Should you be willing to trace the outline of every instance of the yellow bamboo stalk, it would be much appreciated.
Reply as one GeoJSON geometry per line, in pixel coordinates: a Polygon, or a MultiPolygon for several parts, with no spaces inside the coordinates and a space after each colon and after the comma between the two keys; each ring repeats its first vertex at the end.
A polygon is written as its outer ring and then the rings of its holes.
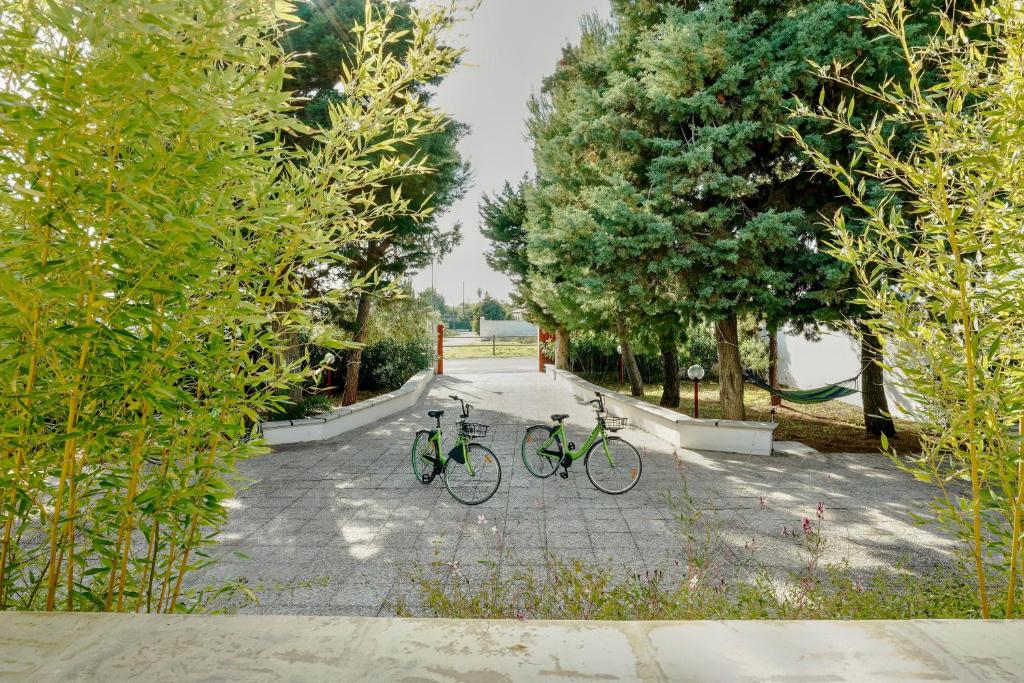
{"type": "MultiPolygon", "coordinates": [[[[71,473],[71,493],[69,497],[69,512],[66,523],[66,535],[71,543],[67,559],[69,567],[73,567],[74,553],[74,516],[76,512],[75,449],[77,445],[76,439],[70,437],[65,444],[64,457],[71,473]]],[[[77,425],[78,412],[80,407],[83,380],[90,347],[90,340],[87,336],[82,342],[75,384],[69,409],[67,433],[72,433],[77,425]]],[[[86,306],[86,320],[93,321],[96,302],[96,280],[98,276],[101,260],[98,254],[93,259],[90,271],[91,278],[86,306]]],[[[115,130],[115,140],[107,165],[107,176],[106,189],[108,196],[113,188],[114,171],[121,144],[120,135],[122,129],[118,125],[115,130]]],[[[113,202],[108,198],[104,204],[103,229],[99,234],[96,244],[99,251],[106,240],[113,212],[113,202]]],[[[56,579],[61,567],[51,565],[48,584],[47,609],[52,610],[55,595],[56,579]]],[[[69,573],[69,588],[68,605],[73,601],[69,591],[72,585],[73,569],[69,573]]],[[[83,453],[82,465],[85,466],[85,457],[83,453]]]]}
{"type": "MultiPolygon", "coordinates": [[[[25,452],[24,439],[27,435],[27,427],[28,419],[19,428],[19,447],[16,452],[14,467],[14,482],[11,488],[9,499],[9,504],[12,510],[5,521],[2,542],[0,549],[0,609],[4,609],[6,597],[6,572],[14,520],[13,507],[16,501],[17,490],[22,474],[25,452]]],[[[26,397],[26,413],[31,413],[32,397],[37,369],[37,355],[33,352],[29,365],[29,370],[25,385],[26,397]]],[[[33,350],[38,346],[39,306],[34,310],[33,331],[33,350]]],[[[47,258],[45,246],[42,261],[45,268],[47,258]]]]}
{"type": "Polygon", "coordinates": [[[971,506],[973,543],[972,552],[975,562],[981,612],[983,618],[989,618],[989,610],[983,554],[981,507],[980,455],[978,450],[976,416],[977,405],[976,386],[976,359],[974,355],[973,330],[973,317],[970,312],[962,267],[961,251],[954,231],[950,229],[951,246],[958,265],[957,281],[959,292],[962,324],[964,328],[964,348],[966,360],[966,382],[967,396],[966,401],[967,421],[966,430],[967,434],[972,496],[971,506]]]}
{"type": "MultiPolygon", "coordinates": [[[[62,510],[64,493],[68,471],[68,459],[65,453],[54,501],[54,511],[50,520],[49,541],[49,560],[46,605],[46,611],[52,611],[55,606],[55,595],[58,572],[56,568],[59,563],[63,561],[63,547],[60,543],[62,552],[58,562],[58,528],[62,510]]],[[[76,410],[76,406],[73,400],[69,414],[69,418],[76,410]]]]}
{"type": "Polygon", "coordinates": [[[152,583],[152,578],[155,567],[155,560],[158,536],[159,534],[159,523],[154,516],[154,524],[151,531],[151,537],[149,547],[147,553],[147,562],[140,583],[135,612],[140,613],[144,601],[151,599],[152,583]],[[146,587],[144,596],[143,587],[146,587]]]}
{"type": "MultiPolygon", "coordinates": [[[[168,607],[171,610],[176,605],[179,598],[188,559],[195,542],[195,537],[197,530],[198,513],[193,518],[186,536],[186,543],[174,589],[168,607]]],[[[219,444],[220,434],[215,434],[211,442],[210,451],[204,464],[206,470],[211,465],[216,453],[219,444]]]]}
{"type": "Polygon", "coordinates": [[[186,537],[185,545],[173,591],[167,606],[168,610],[172,611],[178,600],[190,553],[195,541],[196,527],[196,519],[194,518],[189,527],[186,537]]]}
{"type": "MultiPolygon", "coordinates": [[[[1017,494],[1013,509],[1013,526],[1011,542],[1011,552],[1005,619],[1014,619],[1015,603],[1018,579],[1018,567],[1020,560],[1022,525],[1022,508],[1024,508],[1024,443],[1019,447],[1019,457],[1017,471],[1017,494]]],[[[1024,418],[1021,418],[1018,424],[1018,435],[1024,438],[1024,418]]]]}
{"type": "Polygon", "coordinates": [[[127,565],[131,549],[131,538],[134,528],[134,512],[132,506],[136,493],[139,469],[139,465],[136,461],[132,466],[132,472],[126,504],[128,511],[126,517],[126,528],[124,546],[121,552],[120,580],[118,592],[117,611],[121,612],[123,608],[123,601],[127,575],[127,565]]]}
{"type": "Polygon", "coordinates": [[[169,539],[169,552],[166,570],[161,581],[161,588],[158,600],[156,614],[163,613],[164,603],[170,583],[170,578],[173,566],[176,559],[177,549],[177,535],[173,531],[169,539]]]}
{"type": "MultiPolygon", "coordinates": [[[[38,355],[37,357],[40,317],[40,309],[38,305],[33,310],[32,333],[32,353],[29,363],[29,368],[25,386],[25,410],[30,418],[32,400],[38,365],[38,355]]],[[[0,551],[0,609],[4,609],[6,597],[6,573],[14,516],[13,510],[5,520],[2,544],[0,551]]],[[[22,475],[25,455],[24,439],[27,435],[27,419],[19,428],[19,446],[16,452],[14,467],[14,482],[10,492],[9,503],[12,509],[16,501],[17,487],[22,475]]],[[[44,241],[41,263],[44,270],[48,262],[48,250],[50,239],[50,230],[48,225],[44,232],[44,241]]]]}
{"type": "MultiPolygon", "coordinates": [[[[119,565],[112,565],[108,580],[106,596],[104,606],[104,611],[109,611],[113,603],[114,595],[114,589],[117,584],[118,571],[119,565]]],[[[119,529],[117,541],[115,546],[118,550],[122,547],[125,529],[123,518],[119,525],[119,529]]]]}

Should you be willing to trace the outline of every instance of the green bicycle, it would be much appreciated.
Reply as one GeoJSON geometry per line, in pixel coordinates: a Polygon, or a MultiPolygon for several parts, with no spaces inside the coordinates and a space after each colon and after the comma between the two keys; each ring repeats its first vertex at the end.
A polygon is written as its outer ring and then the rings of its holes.
{"type": "Polygon", "coordinates": [[[453,448],[446,453],[443,448],[443,437],[440,420],[446,412],[438,410],[429,411],[427,415],[437,421],[434,430],[422,430],[417,432],[412,449],[412,466],[415,477],[421,484],[428,485],[438,476],[442,478],[448,490],[457,501],[467,505],[478,505],[490,499],[499,488],[502,474],[499,460],[490,449],[469,439],[486,437],[490,426],[466,421],[473,406],[452,394],[451,399],[460,402],[462,409],[458,425],[459,433],[453,448]]]}
{"type": "Polygon", "coordinates": [[[614,495],[622,494],[632,489],[639,480],[642,472],[642,461],[639,451],[630,443],[616,436],[608,436],[606,432],[615,432],[626,426],[626,418],[606,416],[602,393],[595,392],[597,398],[588,403],[596,407],[597,422],[586,441],[578,450],[573,443],[568,441],[563,421],[567,418],[567,414],[552,415],[555,426],[535,425],[528,428],[521,445],[521,453],[524,464],[530,473],[539,478],[548,478],[561,466],[563,470],[559,475],[563,478],[568,478],[568,469],[573,462],[583,457],[588,478],[595,487],[602,492],[614,495]]]}

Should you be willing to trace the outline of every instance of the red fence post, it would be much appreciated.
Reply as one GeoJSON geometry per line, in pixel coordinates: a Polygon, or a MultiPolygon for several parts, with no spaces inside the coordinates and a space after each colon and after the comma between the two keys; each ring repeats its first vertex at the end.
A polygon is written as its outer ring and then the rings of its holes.
{"type": "Polygon", "coordinates": [[[545,373],[546,359],[544,351],[544,344],[552,340],[554,336],[542,329],[538,328],[538,358],[539,372],[545,373]]]}
{"type": "Polygon", "coordinates": [[[444,362],[443,346],[444,324],[439,323],[437,327],[437,367],[436,374],[440,375],[444,375],[444,367],[443,360],[444,362]]]}

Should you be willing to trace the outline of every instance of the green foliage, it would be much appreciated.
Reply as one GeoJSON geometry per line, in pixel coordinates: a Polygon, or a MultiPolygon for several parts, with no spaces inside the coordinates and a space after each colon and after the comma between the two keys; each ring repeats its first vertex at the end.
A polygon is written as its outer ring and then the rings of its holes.
{"type": "Polygon", "coordinates": [[[304,272],[343,245],[359,244],[378,221],[416,213],[400,196],[379,196],[378,185],[426,169],[425,160],[406,160],[387,153],[445,125],[444,116],[393,93],[446,72],[459,54],[438,45],[436,30],[450,22],[450,9],[432,10],[416,17],[405,62],[390,57],[380,49],[394,41],[386,18],[368,20],[343,77],[349,98],[328,108],[331,127],[309,132],[316,144],[301,150],[280,144],[289,131],[302,131],[283,83],[292,64],[277,45],[287,4],[254,0],[170,1],[157,12],[135,0],[82,0],[72,3],[0,2],[0,64],[4,110],[0,123],[0,166],[6,184],[0,198],[0,486],[0,609],[142,610],[166,613],[186,608],[185,580],[224,521],[236,461],[262,450],[249,439],[258,414],[276,409],[281,389],[308,376],[301,359],[285,360],[300,331],[314,329],[308,312],[317,304],[299,283],[304,272]]]}
{"type": "Polygon", "coordinates": [[[470,308],[470,322],[471,328],[475,333],[479,333],[480,327],[480,318],[482,317],[488,320],[505,320],[509,318],[509,313],[504,305],[492,297],[488,292],[482,300],[470,308]]]}
{"type": "Polygon", "coordinates": [[[378,301],[370,320],[366,340],[369,345],[388,340],[406,343],[433,339],[436,334],[431,328],[438,320],[436,311],[425,297],[414,297],[411,290],[406,290],[401,297],[392,297],[378,301]]]}
{"type": "Polygon", "coordinates": [[[491,250],[485,254],[488,265],[492,268],[509,276],[517,285],[521,284],[529,272],[530,266],[526,251],[526,229],[527,213],[526,190],[530,183],[525,177],[516,187],[506,182],[501,192],[493,196],[484,195],[480,207],[480,233],[491,242],[491,250]]]}
{"type": "Polygon", "coordinates": [[[360,388],[368,390],[393,391],[399,388],[414,375],[430,366],[432,359],[432,348],[431,339],[421,338],[407,341],[389,340],[380,341],[364,348],[360,370],[360,388]]]}
{"type": "MultiPolygon", "coordinates": [[[[566,48],[556,70],[531,104],[530,135],[534,143],[536,179],[485,201],[482,211],[495,265],[516,275],[518,300],[526,302],[530,317],[551,328],[615,332],[623,342],[650,332],[666,347],[690,324],[721,322],[725,342],[718,347],[728,410],[742,412],[742,385],[733,330],[736,319],[751,314],[772,328],[787,323],[802,325],[852,314],[849,267],[821,247],[828,234],[817,217],[848,204],[812,168],[798,144],[783,133],[794,124],[816,150],[831,155],[848,156],[850,139],[811,117],[790,117],[796,101],[819,95],[822,78],[807,66],[810,61],[847,63],[858,59],[861,78],[874,84],[905,75],[895,42],[875,39],[875,31],[855,19],[861,9],[857,2],[776,0],[754,4],[723,0],[700,3],[614,1],[612,23],[586,18],[580,43],[566,48]]],[[[926,21],[912,27],[915,41],[932,22],[926,21]]]]}
{"type": "MultiPolygon", "coordinates": [[[[574,335],[570,350],[571,370],[592,377],[615,377],[618,372],[618,341],[612,334],[584,332],[574,335]]],[[[680,369],[683,374],[690,365],[699,364],[706,369],[708,380],[718,379],[716,347],[713,335],[706,326],[694,326],[687,330],[678,347],[680,369]]],[[[763,374],[767,372],[768,356],[767,344],[753,334],[741,336],[740,351],[743,366],[763,374]]],[[[636,359],[645,382],[662,382],[663,368],[658,348],[651,342],[641,343],[636,351],[636,359]]]]}
{"type": "Polygon", "coordinates": [[[787,620],[966,619],[979,617],[977,601],[962,577],[942,573],[920,576],[896,572],[875,574],[863,581],[842,566],[822,569],[813,583],[787,588],[765,574],[748,581],[721,583],[668,579],[660,569],[641,573],[561,559],[552,553],[537,572],[518,570],[509,575],[489,566],[481,579],[474,580],[447,569],[414,577],[424,605],[396,604],[397,616],[461,619],[592,620],[638,621],[669,620],[787,620]]]}
{"type": "Polygon", "coordinates": [[[866,24],[884,31],[900,48],[909,75],[907,84],[887,83],[878,88],[862,81],[852,65],[837,64],[821,67],[820,74],[855,95],[804,113],[855,139],[857,152],[848,164],[829,158],[808,145],[808,154],[857,209],[855,221],[838,211],[831,223],[835,238],[833,253],[856,272],[861,303],[871,312],[870,329],[889,342],[889,360],[899,371],[901,390],[920,406],[915,415],[926,427],[920,456],[893,455],[894,461],[916,477],[939,487],[934,513],[953,528],[973,551],[981,613],[986,616],[996,611],[989,601],[993,583],[1006,587],[1005,616],[1021,614],[1016,598],[1021,580],[1022,514],[1024,507],[1024,463],[1019,436],[1012,431],[1024,411],[1024,300],[1020,283],[1024,249],[1021,239],[1024,143],[1019,126],[1024,106],[1017,92],[1024,75],[1024,11],[1012,2],[985,3],[974,10],[939,14],[940,31],[922,48],[912,47],[907,28],[912,18],[903,2],[870,2],[866,24]],[[870,121],[856,117],[864,100],[880,111],[870,121]],[[894,139],[893,130],[910,130],[913,143],[907,148],[894,139]],[[970,483],[969,496],[949,483],[958,479],[970,483]]]}
{"type": "MultiPolygon", "coordinates": [[[[431,128],[392,145],[382,145],[377,152],[379,159],[388,158],[421,166],[416,172],[402,174],[379,184],[373,193],[378,204],[398,192],[417,211],[383,216],[373,222],[368,242],[355,245],[340,243],[336,259],[320,263],[314,272],[318,288],[333,288],[339,279],[357,289],[365,287],[375,291],[398,283],[404,275],[446,255],[461,239],[459,225],[444,230],[437,220],[450,206],[463,197],[471,175],[456,146],[469,129],[437,110],[438,121],[431,128]]],[[[305,22],[282,37],[283,48],[294,55],[297,65],[286,85],[308,98],[296,115],[314,130],[331,127],[330,106],[350,99],[338,84],[346,80],[345,67],[358,53],[362,35],[358,28],[367,12],[387,23],[392,39],[380,45],[385,56],[403,64],[412,48],[418,19],[413,4],[404,0],[320,0],[301,4],[297,13],[305,22]]],[[[422,71],[420,79],[411,79],[391,94],[396,102],[415,103],[416,109],[430,105],[431,90],[449,70],[422,71]]],[[[396,131],[415,127],[416,122],[397,110],[392,124],[396,131]]],[[[296,144],[306,147],[318,145],[314,136],[302,135],[295,138],[296,144]]],[[[453,66],[461,53],[444,49],[453,66]]],[[[455,16],[450,12],[444,15],[445,28],[450,26],[455,16]]],[[[440,31],[431,40],[439,40],[440,31]]],[[[412,62],[405,68],[417,68],[412,62]]]]}
{"type": "Polygon", "coordinates": [[[288,403],[281,406],[276,411],[266,415],[266,421],[271,422],[278,421],[299,420],[330,412],[333,408],[333,403],[331,397],[326,395],[313,395],[298,403],[288,403]]]}

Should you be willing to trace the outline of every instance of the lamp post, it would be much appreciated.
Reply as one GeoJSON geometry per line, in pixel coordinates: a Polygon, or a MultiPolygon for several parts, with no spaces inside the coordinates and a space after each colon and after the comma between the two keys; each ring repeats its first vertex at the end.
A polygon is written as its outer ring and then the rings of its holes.
{"type": "Polygon", "coordinates": [[[616,346],[616,351],[618,355],[619,377],[620,390],[624,388],[624,363],[622,355],[622,349],[621,345],[616,346]]]}
{"type": "Polygon", "coordinates": [[[687,371],[687,375],[694,384],[694,405],[693,418],[699,418],[699,383],[705,375],[705,371],[703,367],[698,364],[696,364],[689,367],[687,371]]]}

